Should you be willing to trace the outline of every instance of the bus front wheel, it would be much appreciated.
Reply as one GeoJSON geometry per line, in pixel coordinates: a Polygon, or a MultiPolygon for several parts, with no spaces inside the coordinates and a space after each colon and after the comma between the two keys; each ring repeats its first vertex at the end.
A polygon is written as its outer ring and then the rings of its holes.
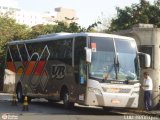
{"type": "Polygon", "coordinates": [[[64,107],[67,108],[71,108],[75,105],[74,104],[73,102],[69,102],[69,94],[66,90],[63,94],[63,99],[64,107]]]}
{"type": "Polygon", "coordinates": [[[110,107],[103,107],[103,110],[107,111],[111,111],[113,109],[110,107]]]}

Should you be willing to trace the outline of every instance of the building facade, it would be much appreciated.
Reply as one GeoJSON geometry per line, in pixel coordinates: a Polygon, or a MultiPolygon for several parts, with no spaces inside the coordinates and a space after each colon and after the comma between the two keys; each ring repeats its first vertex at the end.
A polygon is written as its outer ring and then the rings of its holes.
{"type": "MultiPolygon", "coordinates": [[[[143,84],[143,73],[144,71],[148,71],[149,72],[151,77],[153,80],[153,95],[152,97],[153,107],[157,107],[159,105],[160,95],[160,28],[156,28],[154,25],[150,24],[140,24],[133,26],[132,29],[119,31],[115,33],[118,34],[126,36],[132,37],[136,40],[138,47],[139,51],[142,52],[150,54],[151,58],[151,67],[146,69],[141,70],[141,84],[143,84]]],[[[143,105],[143,89],[140,94],[140,105],[143,105]]]]}
{"type": "Polygon", "coordinates": [[[59,8],[55,8],[55,10],[57,13],[55,17],[55,20],[59,21],[63,21],[68,23],[75,22],[77,22],[75,21],[79,19],[76,17],[76,13],[75,10],[66,8],[58,7],[59,8]]]}
{"type": "Polygon", "coordinates": [[[16,22],[20,24],[24,24],[30,26],[30,27],[39,24],[54,24],[57,22],[55,21],[60,21],[68,23],[68,24],[72,22],[76,22],[77,18],[76,17],[76,11],[72,9],[60,7],[54,9],[56,10],[52,11],[48,11],[43,13],[38,13],[34,12],[24,11],[18,8],[18,3],[16,1],[12,0],[0,0],[0,14],[1,16],[6,15],[16,20],[16,22]]]}

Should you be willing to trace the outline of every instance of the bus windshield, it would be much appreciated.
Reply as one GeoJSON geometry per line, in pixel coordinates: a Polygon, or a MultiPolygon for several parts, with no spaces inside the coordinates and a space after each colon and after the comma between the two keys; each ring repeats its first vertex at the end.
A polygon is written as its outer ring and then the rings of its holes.
{"type": "Polygon", "coordinates": [[[91,37],[91,41],[92,57],[92,64],[91,62],[89,72],[90,78],[95,79],[100,81],[104,80],[105,81],[119,80],[120,81],[137,80],[138,74],[139,76],[138,65],[138,61],[136,53],[136,46],[135,41],[119,39],[120,38],[112,39],[114,38],[100,37],[91,37]]]}

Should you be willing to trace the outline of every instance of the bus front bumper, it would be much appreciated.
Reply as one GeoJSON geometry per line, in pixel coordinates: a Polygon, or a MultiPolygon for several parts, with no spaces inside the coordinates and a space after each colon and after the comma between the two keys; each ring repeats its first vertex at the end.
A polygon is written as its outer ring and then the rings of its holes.
{"type": "Polygon", "coordinates": [[[139,94],[136,92],[131,94],[127,93],[126,94],[124,93],[108,93],[104,92],[102,93],[98,90],[90,90],[87,92],[86,103],[87,105],[94,106],[110,107],[122,107],[133,108],[137,108],[138,106],[138,102],[139,94]]]}

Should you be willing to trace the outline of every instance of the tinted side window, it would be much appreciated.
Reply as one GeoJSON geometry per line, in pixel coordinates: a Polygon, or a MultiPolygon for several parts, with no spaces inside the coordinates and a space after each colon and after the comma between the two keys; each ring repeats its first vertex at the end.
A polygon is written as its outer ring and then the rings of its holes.
{"type": "Polygon", "coordinates": [[[72,42],[73,40],[72,39],[67,39],[69,40],[65,40],[63,43],[64,52],[63,50],[64,53],[62,54],[64,54],[64,58],[68,58],[68,59],[72,58],[72,42]]]}
{"type": "Polygon", "coordinates": [[[48,60],[51,53],[50,53],[48,45],[48,41],[46,42],[47,41],[40,43],[39,47],[41,47],[41,52],[39,53],[40,55],[40,60],[48,60]]]}
{"type": "Polygon", "coordinates": [[[27,50],[26,52],[25,45],[24,44],[20,44],[18,45],[20,52],[21,56],[23,61],[27,61],[28,59],[27,50]]]}
{"type": "Polygon", "coordinates": [[[39,42],[41,43],[28,43],[26,44],[28,51],[29,55],[31,58],[31,60],[38,60],[38,57],[39,59],[41,55],[45,45],[43,42],[39,42]]]}
{"type": "Polygon", "coordinates": [[[57,47],[56,41],[49,41],[47,44],[49,48],[50,52],[50,60],[52,60],[56,59],[58,55],[57,56],[58,50],[57,52],[58,48],[58,45],[57,47]]]}
{"type": "Polygon", "coordinates": [[[72,58],[72,39],[62,39],[64,40],[60,40],[50,41],[49,44],[50,44],[49,47],[52,52],[50,53],[52,54],[51,57],[52,59],[56,59],[54,58],[59,59],[68,58],[72,58]]]}
{"type": "Polygon", "coordinates": [[[74,63],[75,65],[79,65],[80,63],[81,58],[83,60],[85,60],[85,53],[86,41],[86,37],[77,37],[76,39],[75,37],[75,41],[74,54],[74,63]]]}
{"type": "Polygon", "coordinates": [[[70,64],[71,66],[72,62],[72,46],[73,38],[66,38],[68,39],[63,39],[50,41],[46,44],[48,45],[50,52],[50,60],[59,60],[67,64],[70,64]]]}
{"type": "Polygon", "coordinates": [[[86,41],[86,37],[78,37],[76,39],[75,37],[75,42],[74,46],[75,44],[74,49],[74,64],[75,78],[77,84],[80,83],[81,71],[83,71],[85,75],[85,71],[84,70],[86,69],[83,69],[83,66],[85,66],[85,53],[86,41]]]}
{"type": "Polygon", "coordinates": [[[16,45],[11,45],[10,48],[11,53],[14,61],[21,61],[18,50],[16,45]]]}
{"type": "Polygon", "coordinates": [[[12,61],[9,51],[9,49],[7,49],[7,59],[8,63],[10,61],[12,61]]]}

